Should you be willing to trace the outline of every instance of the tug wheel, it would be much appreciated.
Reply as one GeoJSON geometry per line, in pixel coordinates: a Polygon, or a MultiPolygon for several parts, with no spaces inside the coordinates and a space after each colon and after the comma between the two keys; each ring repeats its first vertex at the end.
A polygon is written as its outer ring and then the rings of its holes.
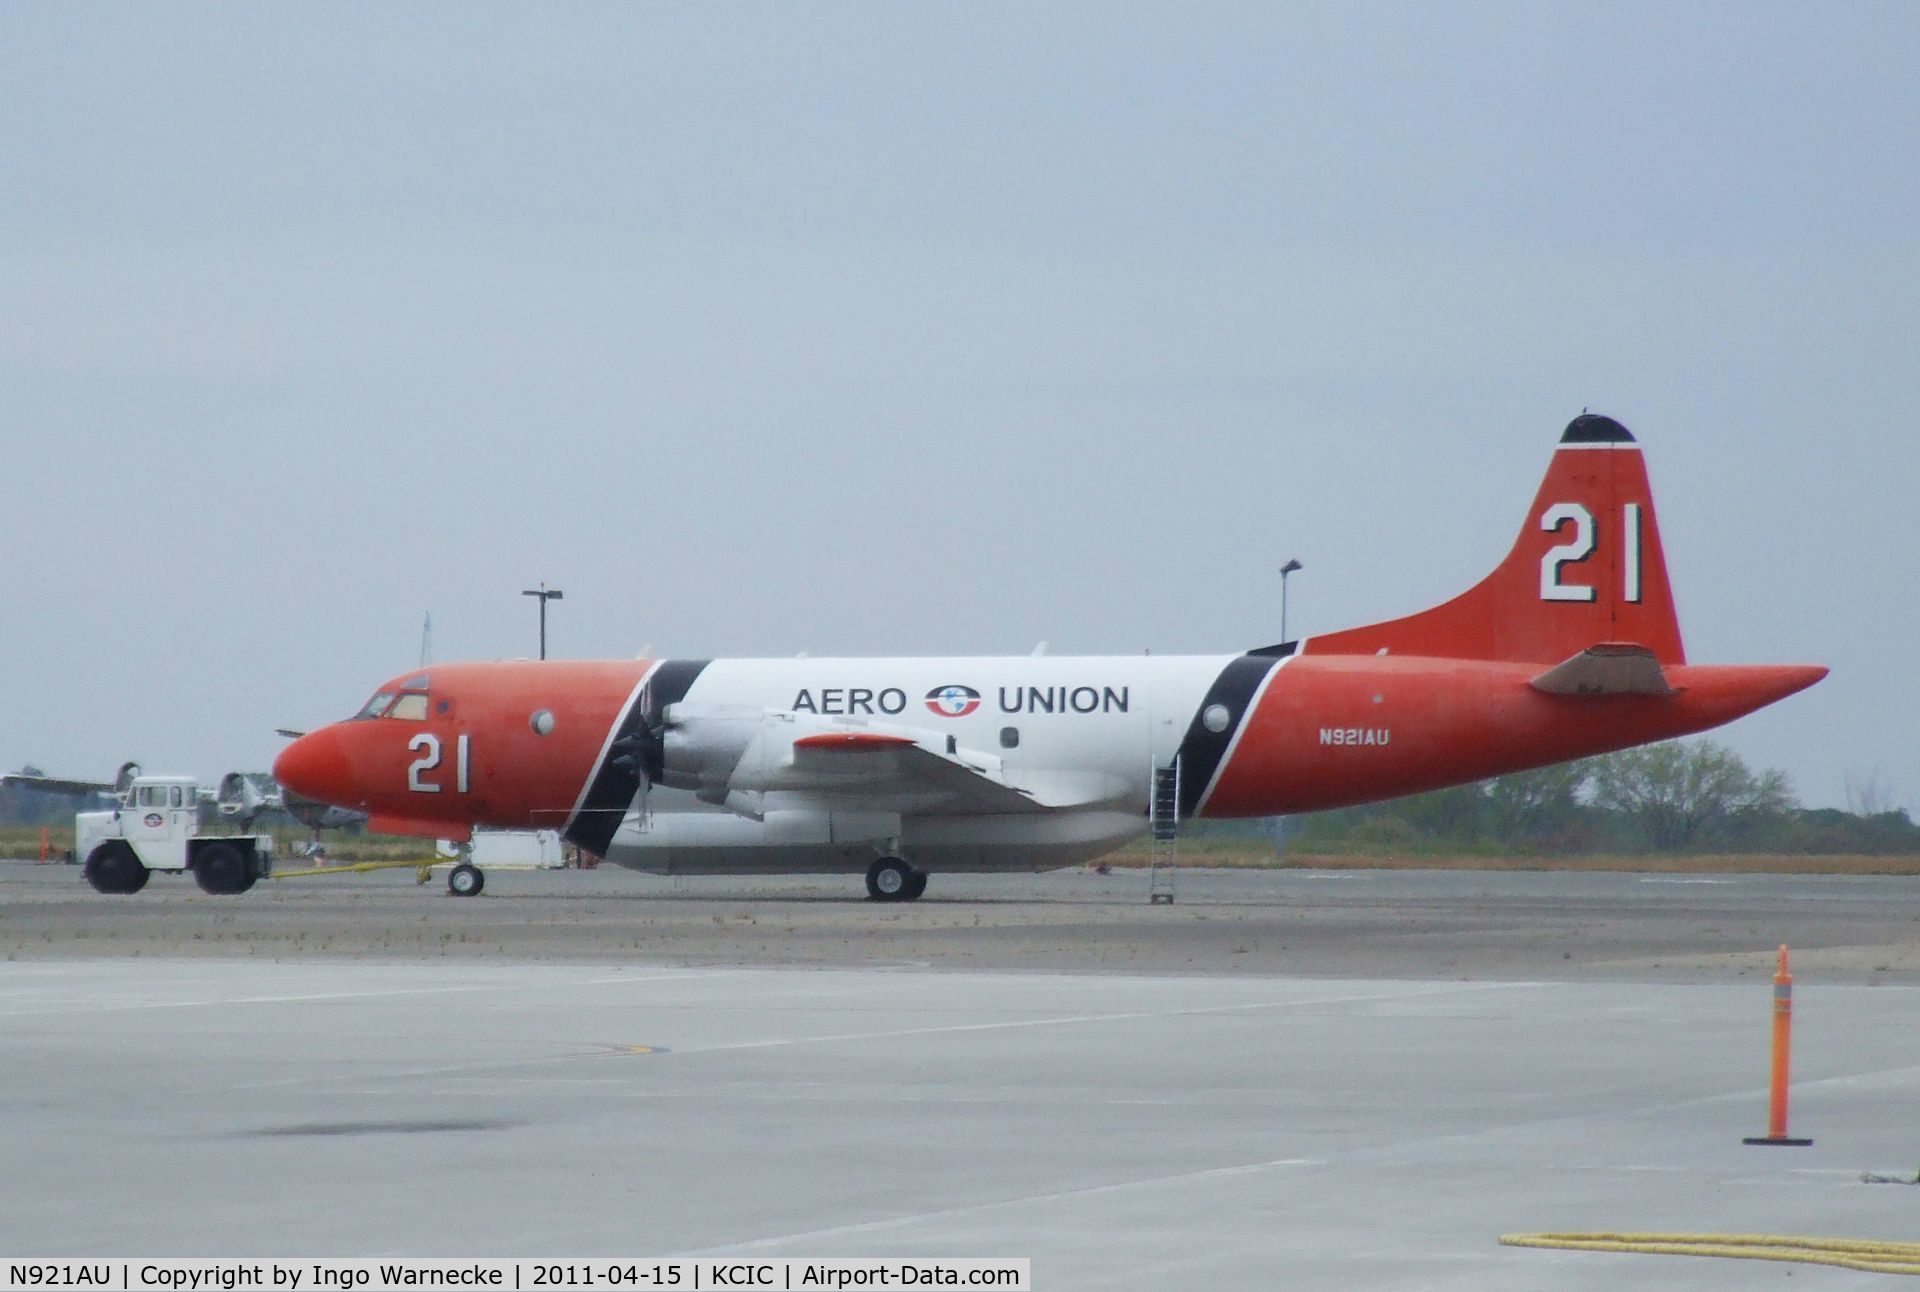
{"type": "Polygon", "coordinates": [[[125,843],[113,840],[96,847],[88,857],[83,868],[83,874],[90,885],[103,894],[130,894],[139,891],[147,883],[150,873],[125,843]]]}

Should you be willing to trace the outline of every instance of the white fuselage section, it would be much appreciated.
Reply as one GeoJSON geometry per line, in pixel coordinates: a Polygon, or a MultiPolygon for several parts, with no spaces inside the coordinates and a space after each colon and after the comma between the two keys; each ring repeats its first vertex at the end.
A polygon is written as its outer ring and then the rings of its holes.
{"type": "Polygon", "coordinates": [[[695,770],[673,780],[676,756],[683,767],[696,768],[700,797],[719,811],[655,788],[614,834],[609,860],[638,869],[688,873],[740,870],[743,851],[752,850],[753,868],[794,872],[863,871],[876,857],[896,853],[929,870],[1037,870],[1078,862],[1105,853],[1147,830],[1149,793],[1155,766],[1166,766],[1177,751],[1211,685],[1234,656],[1175,656],[712,660],[665,711],[677,730],[669,738],[668,783],[694,789],[695,770]],[[789,748],[796,735],[848,731],[902,735],[938,750],[1026,796],[1044,810],[1007,813],[919,806],[909,797],[876,805],[872,794],[836,803],[830,791],[758,791],[769,741],[789,748]],[[730,722],[740,733],[728,744],[730,722]]]}

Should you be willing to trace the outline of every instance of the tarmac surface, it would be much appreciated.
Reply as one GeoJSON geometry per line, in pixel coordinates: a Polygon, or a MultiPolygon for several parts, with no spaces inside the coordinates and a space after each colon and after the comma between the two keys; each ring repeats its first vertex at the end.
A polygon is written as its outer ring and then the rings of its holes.
{"type": "Polygon", "coordinates": [[[1148,906],[1144,870],[1064,870],[1035,875],[935,875],[920,902],[874,905],[857,876],[661,877],[604,866],[592,871],[517,871],[489,867],[486,892],[475,900],[447,896],[443,868],[423,887],[410,869],[358,874],[300,872],[231,899],[205,896],[189,877],[155,876],[139,895],[105,898],[86,887],[77,867],[0,862],[0,948],[6,955],[462,958],[702,965],[788,965],[1379,977],[1615,979],[1722,982],[1772,974],[1776,946],[1791,943],[1798,966],[1831,982],[1920,983],[1920,878],[1547,872],[1183,870],[1175,906],[1148,906]]]}
{"type": "Polygon", "coordinates": [[[0,863],[0,1256],[1030,1256],[1036,1289],[1348,1287],[1870,1287],[1877,1276],[1801,1265],[1501,1248],[1501,1233],[1546,1230],[1757,1232],[1912,1240],[1920,1229],[1920,1187],[1863,1183],[1863,1171],[1913,1177],[1920,1163],[1920,895],[1912,880],[1419,872],[1195,872],[1173,908],[1147,906],[1140,873],[940,878],[911,906],[857,901],[858,879],[670,880],[618,872],[492,873],[483,898],[453,899],[403,873],[285,880],[230,899],[161,878],[132,898],[93,895],[70,868],[0,863]],[[1742,1146],[1765,1128],[1770,973],[1778,942],[1793,943],[1797,979],[1793,1132],[1816,1140],[1804,1150],[1742,1146]]]}

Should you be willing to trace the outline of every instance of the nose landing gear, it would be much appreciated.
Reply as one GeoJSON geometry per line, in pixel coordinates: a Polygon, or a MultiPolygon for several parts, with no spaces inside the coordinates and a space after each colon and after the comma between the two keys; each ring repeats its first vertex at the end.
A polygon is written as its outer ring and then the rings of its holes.
{"type": "Polygon", "coordinates": [[[448,874],[448,891],[450,895],[464,897],[477,896],[483,891],[485,883],[484,873],[472,863],[472,844],[464,843],[459,846],[459,860],[448,874]]]}

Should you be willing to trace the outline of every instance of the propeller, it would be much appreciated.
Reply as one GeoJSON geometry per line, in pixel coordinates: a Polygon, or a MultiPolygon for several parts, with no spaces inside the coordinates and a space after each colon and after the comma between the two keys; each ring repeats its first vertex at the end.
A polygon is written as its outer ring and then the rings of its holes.
{"type": "Polygon", "coordinates": [[[646,793],[661,776],[664,768],[664,740],[667,724],[655,706],[650,686],[643,690],[636,703],[641,718],[633,730],[615,740],[609,747],[609,764],[634,776],[640,783],[641,793],[646,793]]]}

